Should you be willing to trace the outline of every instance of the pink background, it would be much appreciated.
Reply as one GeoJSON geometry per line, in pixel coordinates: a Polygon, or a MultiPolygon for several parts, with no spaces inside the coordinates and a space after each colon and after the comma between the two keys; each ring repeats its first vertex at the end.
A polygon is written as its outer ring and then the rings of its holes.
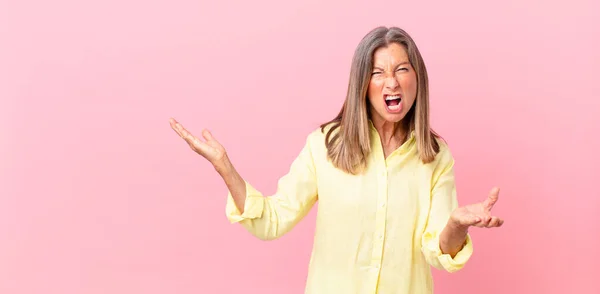
{"type": "Polygon", "coordinates": [[[413,34],[430,72],[433,125],[449,142],[456,159],[460,203],[482,201],[493,184],[503,188],[495,211],[507,221],[502,229],[472,231],[476,252],[466,269],[453,275],[435,271],[436,293],[600,293],[596,275],[600,254],[599,130],[600,6],[597,1],[503,1],[499,2],[457,1],[292,1],[0,1],[0,121],[1,130],[0,199],[0,293],[90,293],[302,293],[312,241],[315,209],[293,232],[274,242],[261,242],[224,218],[226,188],[211,167],[184,144],[168,126],[171,115],[198,134],[206,126],[223,143],[243,176],[267,194],[273,192],[277,181],[300,150],[307,133],[336,114],[344,98],[352,53],[360,38],[376,25],[398,25],[413,34]]]}

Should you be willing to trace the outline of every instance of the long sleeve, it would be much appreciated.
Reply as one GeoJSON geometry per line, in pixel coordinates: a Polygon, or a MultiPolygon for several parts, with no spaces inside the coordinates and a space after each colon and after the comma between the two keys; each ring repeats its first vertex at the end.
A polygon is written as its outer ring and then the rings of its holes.
{"type": "Polygon", "coordinates": [[[238,223],[245,227],[250,233],[262,240],[271,240],[280,237],[291,230],[299,221],[307,215],[317,200],[317,183],[314,163],[311,151],[309,135],[305,145],[298,156],[292,163],[288,172],[279,179],[275,195],[265,196],[259,191],[254,188],[250,183],[246,182],[246,196],[244,212],[240,213],[233,200],[231,193],[228,194],[226,206],[226,214],[231,223],[238,223]]]}
{"type": "Polygon", "coordinates": [[[431,194],[431,204],[427,226],[422,238],[422,251],[428,263],[438,269],[450,272],[455,272],[463,268],[473,253],[473,246],[471,238],[468,234],[466,240],[462,249],[453,258],[448,254],[443,254],[440,248],[440,234],[446,225],[453,210],[458,207],[456,192],[454,172],[454,160],[450,152],[444,145],[439,155],[440,159],[437,167],[434,172],[432,189],[431,194]]]}

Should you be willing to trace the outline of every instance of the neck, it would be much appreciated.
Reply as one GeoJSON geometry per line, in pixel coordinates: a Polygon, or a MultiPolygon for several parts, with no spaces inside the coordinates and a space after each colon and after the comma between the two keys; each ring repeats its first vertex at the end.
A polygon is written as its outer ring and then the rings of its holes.
{"type": "Polygon", "coordinates": [[[373,124],[379,135],[381,142],[384,146],[396,145],[398,146],[402,144],[406,137],[406,130],[404,129],[402,121],[394,123],[380,119],[373,118],[372,120],[373,124]]]}

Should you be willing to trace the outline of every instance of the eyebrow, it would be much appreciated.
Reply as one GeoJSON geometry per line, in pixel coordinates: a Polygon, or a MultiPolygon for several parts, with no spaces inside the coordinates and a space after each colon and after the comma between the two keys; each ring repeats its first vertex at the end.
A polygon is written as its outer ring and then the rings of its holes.
{"type": "MultiPolygon", "coordinates": [[[[403,61],[405,62],[402,62],[395,66],[397,67],[394,68],[398,68],[399,66],[409,64],[409,62],[407,61],[403,61]]],[[[383,71],[384,69],[378,66],[374,66],[373,69],[376,70],[381,70],[383,71]]]]}

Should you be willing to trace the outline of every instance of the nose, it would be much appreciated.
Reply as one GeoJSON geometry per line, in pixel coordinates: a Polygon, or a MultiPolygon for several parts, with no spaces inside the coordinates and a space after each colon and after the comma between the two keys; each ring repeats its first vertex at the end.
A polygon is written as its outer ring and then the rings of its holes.
{"type": "Polygon", "coordinates": [[[391,75],[393,76],[388,76],[385,81],[385,85],[386,89],[391,90],[395,90],[399,87],[399,83],[395,75],[391,75]]]}

